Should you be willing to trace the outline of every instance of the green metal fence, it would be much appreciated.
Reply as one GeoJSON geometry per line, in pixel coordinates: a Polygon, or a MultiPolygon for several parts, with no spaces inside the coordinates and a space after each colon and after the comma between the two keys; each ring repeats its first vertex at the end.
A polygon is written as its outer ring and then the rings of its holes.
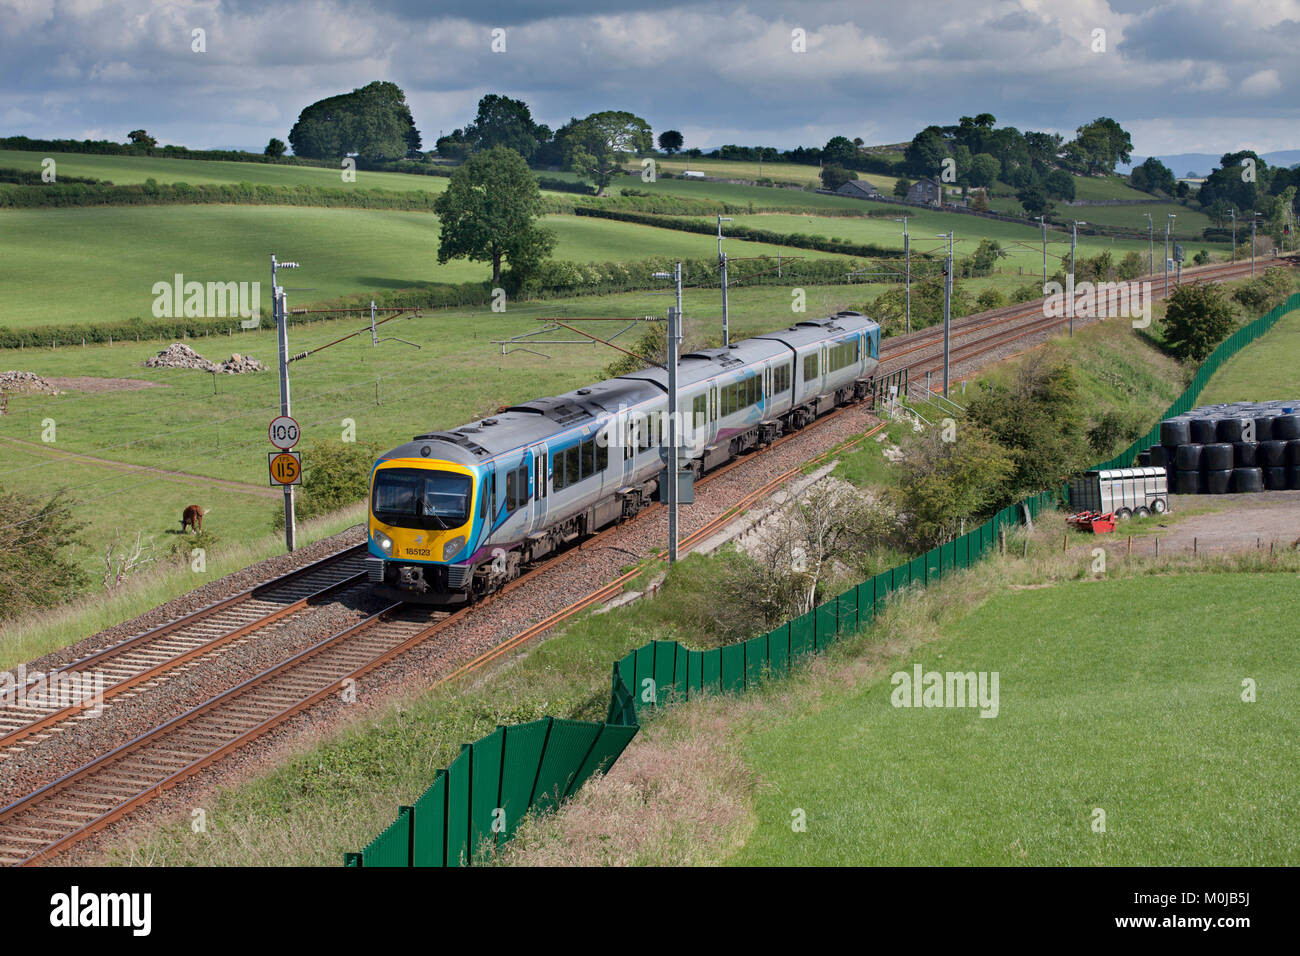
{"type": "MultiPolygon", "coordinates": [[[[909,561],[882,572],[760,637],[709,651],[693,651],[675,642],[653,641],[629,653],[613,666],[610,709],[604,723],[547,718],[511,727],[500,726],[491,734],[463,748],[460,754],[413,805],[399,808],[397,819],[362,851],[344,855],[347,866],[462,866],[509,839],[527,812],[554,808],[595,773],[608,770],[638,731],[641,711],[716,693],[741,693],[767,677],[785,675],[799,659],[824,650],[838,638],[870,625],[876,611],[891,595],[914,585],[924,586],[952,572],[968,568],[998,544],[1000,530],[1029,521],[1063,500],[1064,488],[1044,492],[1002,509],[976,528],[909,561]]],[[[1209,378],[1228,358],[1269,330],[1285,313],[1300,307],[1300,293],[1235,333],[1217,347],[1164,418],[1192,409],[1209,378]]],[[[1120,455],[1096,468],[1128,467],[1139,452],[1159,442],[1158,426],[1120,455]]]]}

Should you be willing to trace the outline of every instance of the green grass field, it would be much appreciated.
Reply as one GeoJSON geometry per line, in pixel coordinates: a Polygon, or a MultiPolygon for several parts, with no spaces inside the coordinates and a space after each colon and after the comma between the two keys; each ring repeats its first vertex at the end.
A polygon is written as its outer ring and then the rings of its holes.
{"type": "Polygon", "coordinates": [[[1300,312],[1293,312],[1280,320],[1260,343],[1239,353],[1231,359],[1210,379],[1199,400],[1202,405],[1241,401],[1256,401],[1300,399],[1300,364],[1296,361],[1300,353],[1300,312]]]}
{"type": "Polygon", "coordinates": [[[186,182],[193,185],[247,182],[260,185],[306,185],[339,189],[378,188],[400,191],[418,191],[441,192],[447,188],[447,177],[381,172],[357,171],[355,183],[344,182],[341,169],[289,165],[69,153],[47,154],[29,151],[0,150],[0,167],[40,171],[43,158],[54,158],[59,176],[93,177],[121,185],[140,184],[151,178],[160,183],[186,182]]]}
{"type": "MultiPolygon", "coordinates": [[[[481,281],[491,277],[490,264],[459,259],[440,266],[436,260],[440,222],[433,214],[378,210],[356,210],[279,206],[211,206],[201,205],[12,210],[0,212],[0,255],[7,263],[4,321],[12,327],[115,320],[152,315],[153,284],[183,273],[188,281],[269,281],[269,254],[304,264],[283,284],[312,291],[290,292],[290,306],[300,307],[354,293],[418,287],[431,282],[481,281]],[[58,282],[58,295],[51,295],[50,282],[58,282]]],[[[717,242],[706,235],[572,216],[549,216],[545,221],[559,236],[555,257],[579,262],[641,259],[659,255],[715,256],[717,242]]],[[[755,243],[734,243],[733,255],[775,254],[778,247],[755,243]]],[[[269,308],[269,292],[261,303],[269,308]]]]}
{"type": "MultiPolygon", "coordinates": [[[[1021,269],[1031,280],[1042,271],[1042,234],[1040,229],[960,214],[907,210],[913,253],[939,255],[946,251],[946,241],[936,237],[951,230],[956,234],[956,257],[961,258],[974,252],[981,238],[996,239],[1008,254],[997,262],[999,272],[1020,274],[1021,269]]],[[[735,217],[737,223],[761,229],[841,238],[856,242],[867,242],[902,250],[902,225],[891,219],[782,214],[755,214],[735,217]]],[[[1129,251],[1147,254],[1147,242],[1094,237],[1079,237],[1078,256],[1089,257],[1109,249],[1116,263],[1129,251]]],[[[1048,230],[1048,273],[1055,272],[1058,268],[1068,271],[1070,248],[1069,235],[1056,230],[1048,230]]]]}
{"type": "Polygon", "coordinates": [[[1076,200],[1103,200],[1112,199],[1135,200],[1149,200],[1155,198],[1150,194],[1129,187],[1125,178],[1116,175],[1104,176],[1083,176],[1075,175],[1076,200]]]}
{"type": "Polygon", "coordinates": [[[1299,779],[1289,751],[1299,729],[1300,675],[1289,626],[1271,609],[1300,600],[1300,581],[1293,575],[1226,574],[1071,583],[997,596],[948,630],[942,639],[888,665],[888,670],[999,672],[999,712],[992,720],[971,709],[905,709],[891,706],[888,676],[822,699],[813,714],[777,720],[745,744],[746,763],[765,781],[757,796],[758,825],[732,863],[755,865],[1295,865],[1300,814],[1292,797],[1299,779]],[[807,811],[807,833],[791,832],[791,808],[807,811]],[[1257,682],[1258,702],[1242,702],[1242,680],[1257,682]],[[1106,833],[1092,830],[1095,808],[1106,811],[1106,833]]]}

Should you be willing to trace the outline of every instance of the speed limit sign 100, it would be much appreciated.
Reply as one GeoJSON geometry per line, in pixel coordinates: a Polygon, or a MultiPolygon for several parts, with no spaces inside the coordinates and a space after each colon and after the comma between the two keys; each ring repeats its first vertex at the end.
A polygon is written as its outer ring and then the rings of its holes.
{"type": "Polygon", "coordinates": [[[269,425],[269,437],[272,444],[277,448],[284,450],[292,449],[300,440],[300,431],[298,423],[292,418],[288,416],[278,416],[269,425]]]}

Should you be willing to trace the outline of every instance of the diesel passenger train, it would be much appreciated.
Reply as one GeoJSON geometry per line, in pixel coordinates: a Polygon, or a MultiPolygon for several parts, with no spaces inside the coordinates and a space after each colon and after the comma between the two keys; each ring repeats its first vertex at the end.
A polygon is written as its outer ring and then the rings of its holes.
{"type": "MultiPolygon", "coordinates": [[[[385,595],[424,603],[451,604],[477,600],[517,577],[523,567],[547,557],[566,544],[634,514],[657,496],[666,452],[667,370],[653,366],[558,396],[535,399],[468,425],[418,436],[381,456],[371,472],[368,577],[385,595]]],[[[833,408],[865,397],[879,358],[880,327],[858,312],[841,312],[829,318],[797,322],[786,330],[681,356],[678,371],[681,462],[698,475],[807,424],[833,408]]]]}

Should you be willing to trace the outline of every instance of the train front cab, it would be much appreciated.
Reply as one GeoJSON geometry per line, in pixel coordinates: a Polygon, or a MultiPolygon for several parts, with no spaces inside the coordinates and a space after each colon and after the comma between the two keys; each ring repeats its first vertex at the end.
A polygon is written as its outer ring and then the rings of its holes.
{"type": "Polygon", "coordinates": [[[369,504],[368,567],[371,580],[386,594],[429,603],[454,603],[466,599],[472,575],[472,563],[456,563],[467,560],[480,524],[479,505],[486,500],[482,492],[482,478],[476,468],[453,462],[419,458],[380,460],[372,473],[369,504]]]}

